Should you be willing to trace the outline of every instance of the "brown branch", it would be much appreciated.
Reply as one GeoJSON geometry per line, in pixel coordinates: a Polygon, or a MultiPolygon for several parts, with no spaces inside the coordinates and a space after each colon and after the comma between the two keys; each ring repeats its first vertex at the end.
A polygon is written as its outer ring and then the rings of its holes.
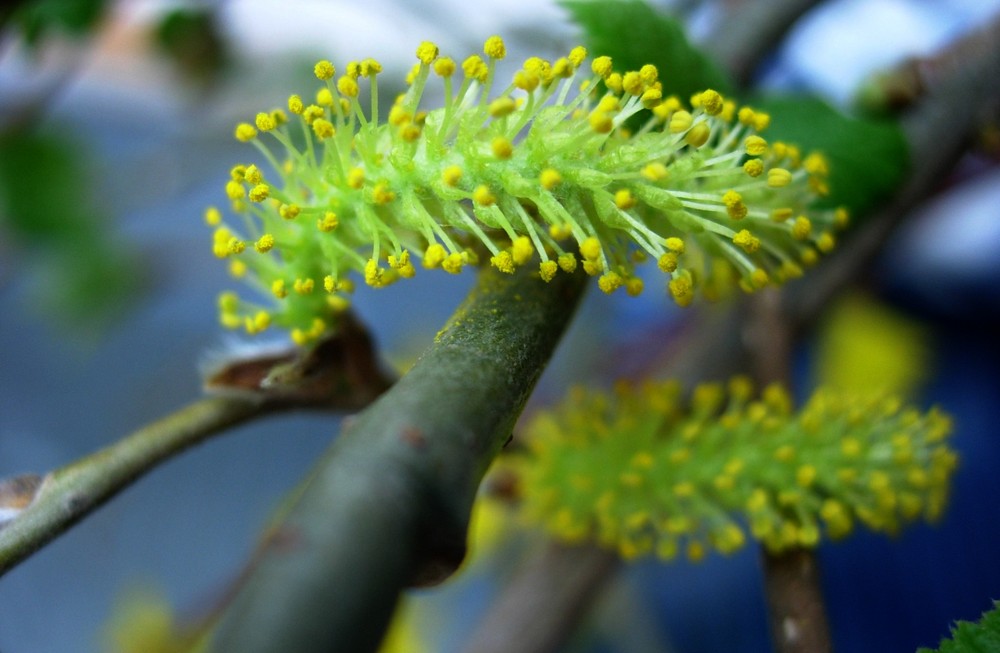
{"type": "Polygon", "coordinates": [[[554,542],[548,542],[521,563],[498,601],[492,606],[488,615],[478,626],[464,649],[465,653],[545,653],[558,649],[565,639],[564,634],[574,630],[580,614],[587,610],[604,584],[618,569],[620,564],[616,554],[592,545],[567,546],[554,542]],[[509,630],[509,624],[519,624],[516,630],[509,630]]]}

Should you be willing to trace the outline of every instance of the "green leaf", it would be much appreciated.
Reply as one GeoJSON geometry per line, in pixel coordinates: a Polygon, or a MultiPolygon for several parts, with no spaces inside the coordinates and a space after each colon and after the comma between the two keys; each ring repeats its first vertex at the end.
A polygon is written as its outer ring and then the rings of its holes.
{"type": "Polygon", "coordinates": [[[846,206],[853,215],[861,215],[893,192],[904,179],[909,165],[909,154],[905,136],[897,123],[889,120],[858,119],[846,116],[816,97],[781,96],[754,101],[753,106],[771,114],[771,125],[764,134],[768,141],[784,141],[798,145],[804,154],[810,151],[821,151],[829,159],[831,193],[824,203],[833,206],[846,206]]]}
{"type": "Polygon", "coordinates": [[[109,222],[95,206],[89,188],[87,169],[91,168],[74,143],[65,138],[32,133],[0,134],[0,226],[12,234],[14,247],[24,248],[39,265],[34,274],[43,294],[35,304],[51,310],[79,333],[80,329],[100,329],[124,307],[126,300],[133,299],[141,278],[135,260],[111,238],[109,222]]]}
{"type": "Polygon", "coordinates": [[[730,93],[734,85],[713,62],[688,42],[682,26],[676,19],[658,12],[640,0],[597,1],[593,0],[561,0],[560,4],[569,11],[573,20],[583,28],[585,42],[593,56],[612,56],[617,71],[636,70],[646,64],[657,65],[664,95],[675,94],[685,101],[694,93],[711,88],[723,93],[730,93]]]}
{"type": "Polygon", "coordinates": [[[952,630],[951,640],[942,640],[938,649],[919,648],[918,653],[992,653],[1000,650],[1000,602],[994,602],[993,609],[985,613],[978,623],[960,621],[952,630]]]}
{"type": "Polygon", "coordinates": [[[60,29],[75,36],[81,36],[85,34],[97,24],[105,10],[106,0],[28,0],[17,8],[14,15],[15,22],[19,24],[26,40],[29,45],[34,45],[50,31],[60,29]]]}

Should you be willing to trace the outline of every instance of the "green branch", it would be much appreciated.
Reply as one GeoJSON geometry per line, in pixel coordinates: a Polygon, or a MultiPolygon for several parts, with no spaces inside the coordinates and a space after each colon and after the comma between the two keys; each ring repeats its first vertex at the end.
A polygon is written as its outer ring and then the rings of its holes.
{"type": "Polygon", "coordinates": [[[10,501],[17,511],[13,520],[0,522],[0,576],[92,512],[145,473],[185,449],[242,422],[280,410],[294,407],[355,411],[369,404],[394,381],[379,368],[368,332],[349,314],[344,315],[339,332],[307,349],[267,353],[226,362],[205,381],[209,390],[226,395],[203,399],[138,430],[111,446],[39,478],[35,476],[20,477],[0,483],[0,509],[10,501]]]}
{"type": "Polygon", "coordinates": [[[483,473],[510,436],[514,423],[571,317],[583,287],[583,275],[560,275],[547,284],[525,269],[510,277],[485,269],[476,288],[409,373],[348,426],[321,461],[284,520],[270,530],[243,587],[224,614],[215,638],[216,650],[249,653],[264,651],[294,651],[298,653],[375,650],[402,590],[411,585],[438,582],[455,570],[464,557],[469,513],[483,473]]]}
{"type": "Polygon", "coordinates": [[[109,447],[48,474],[39,486],[32,502],[0,531],[0,576],[66,530],[127,486],[138,477],[164,460],[218,432],[268,411],[260,402],[243,399],[215,397],[203,399],[140,429],[109,447]]]}

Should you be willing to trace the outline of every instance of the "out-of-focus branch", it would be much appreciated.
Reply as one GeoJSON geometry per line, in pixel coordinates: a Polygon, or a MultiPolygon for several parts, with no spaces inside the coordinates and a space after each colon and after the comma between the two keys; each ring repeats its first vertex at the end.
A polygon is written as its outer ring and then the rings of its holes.
{"type": "Polygon", "coordinates": [[[569,546],[549,541],[520,565],[498,601],[494,603],[484,621],[478,625],[465,649],[466,653],[544,653],[557,650],[563,642],[563,633],[574,631],[579,615],[589,607],[598,592],[619,567],[619,559],[615,553],[591,545],[569,546]],[[515,631],[505,628],[513,623],[520,625],[515,631]]]}
{"type": "Polygon", "coordinates": [[[834,295],[865,272],[895,228],[919,203],[939,187],[966,147],[982,119],[988,118],[1000,101],[1000,89],[995,80],[1000,79],[1000,16],[985,27],[959,40],[935,57],[934,73],[925,79],[922,98],[912,106],[901,122],[910,148],[911,170],[906,182],[891,201],[866,220],[864,225],[849,237],[849,241],[803,283],[792,285],[786,295],[787,309],[799,327],[805,326],[820,313],[834,295]]]}
{"type": "Polygon", "coordinates": [[[533,272],[524,268],[512,277],[484,269],[477,286],[414,367],[394,387],[348,425],[320,463],[283,520],[270,531],[244,585],[224,613],[215,637],[215,650],[246,653],[286,651],[325,653],[332,650],[369,651],[376,649],[403,588],[442,580],[456,568],[464,556],[469,513],[482,475],[509,436],[514,422],[573,314],[585,280],[579,275],[558,275],[551,283],[541,283],[533,272]]]}
{"type": "Polygon", "coordinates": [[[32,554],[162,462],[213,435],[245,421],[261,417],[280,409],[296,407],[335,410],[356,410],[370,403],[393,382],[379,369],[368,333],[353,317],[344,314],[339,332],[306,351],[290,350],[226,362],[207,382],[209,389],[227,394],[197,401],[160,420],[143,427],[118,442],[42,477],[28,475],[0,484],[0,576],[32,554]]]}
{"type": "Polygon", "coordinates": [[[710,46],[705,49],[734,77],[739,86],[746,86],[759,62],[779,44],[782,37],[803,14],[818,4],[818,0],[740,0],[736,2],[728,2],[723,16],[706,41],[710,46]]]}

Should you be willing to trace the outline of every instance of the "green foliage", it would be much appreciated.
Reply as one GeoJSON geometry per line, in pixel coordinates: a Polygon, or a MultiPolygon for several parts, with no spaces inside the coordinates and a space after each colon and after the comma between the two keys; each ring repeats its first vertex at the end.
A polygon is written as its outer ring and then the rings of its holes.
{"type": "Polygon", "coordinates": [[[157,26],[155,36],[157,46],[186,77],[197,81],[211,81],[224,68],[228,55],[225,41],[219,30],[213,10],[197,9],[180,9],[167,13],[157,26]]]}
{"type": "Polygon", "coordinates": [[[86,162],[66,139],[26,133],[0,134],[0,223],[11,231],[15,244],[24,246],[31,254],[42,257],[45,276],[44,303],[58,315],[78,328],[82,326],[96,326],[112,315],[136,288],[138,276],[130,259],[107,238],[108,229],[101,214],[94,207],[87,187],[86,162]]]}
{"type": "Polygon", "coordinates": [[[822,152],[830,162],[830,194],[823,202],[830,206],[847,206],[853,216],[861,216],[894,190],[903,180],[907,171],[909,153],[904,134],[896,122],[852,118],[841,113],[818,98],[801,96],[767,97],[754,103],[754,107],[769,112],[772,118],[771,125],[765,133],[768,141],[783,140],[797,145],[805,152],[816,150],[822,152]]]}
{"type": "Polygon", "coordinates": [[[657,12],[645,2],[638,0],[601,1],[583,0],[561,0],[560,4],[570,12],[573,20],[583,28],[585,41],[593,56],[607,55],[613,57],[616,70],[637,70],[647,63],[656,65],[660,73],[664,96],[675,94],[685,101],[693,94],[709,88],[725,93],[730,93],[734,85],[715,64],[699,50],[693,47],[686,38],[683,27],[676,19],[657,12]]]}
{"type": "Polygon", "coordinates": [[[105,11],[106,0],[29,0],[15,10],[14,21],[20,28],[28,44],[35,45],[52,30],[60,30],[76,36],[82,36],[95,26],[105,11]]]}
{"type": "Polygon", "coordinates": [[[993,609],[985,613],[977,623],[961,621],[952,629],[952,636],[950,640],[942,640],[938,649],[920,648],[917,653],[992,653],[1000,650],[1000,602],[994,602],[993,609]]]}

